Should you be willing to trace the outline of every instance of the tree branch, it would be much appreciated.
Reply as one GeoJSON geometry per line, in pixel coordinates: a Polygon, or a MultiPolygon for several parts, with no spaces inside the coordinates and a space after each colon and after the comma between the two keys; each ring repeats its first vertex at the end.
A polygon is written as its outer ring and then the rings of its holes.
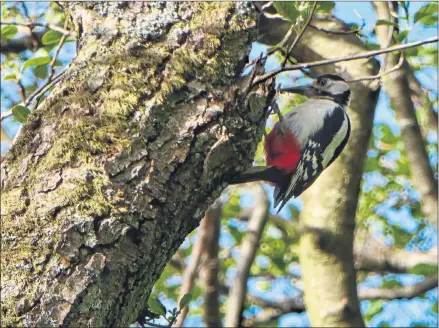
{"type": "MultiPolygon", "coordinates": [[[[420,200],[423,212],[433,225],[437,225],[438,219],[438,189],[433,170],[430,164],[429,158],[425,148],[425,143],[422,137],[413,102],[410,96],[410,88],[404,69],[399,69],[391,75],[387,75],[384,79],[384,84],[386,92],[390,100],[391,106],[395,111],[405,149],[412,171],[411,175],[413,184],[420,193],[420,200]]],[[[378,19],[387,20],[391,19],[391,15],[389,5],[392,3],[381,3],[375,2],[374,6],[378,19]]],[[[380,25],[376,27],[376,32],[378,39],[382,45],[386,43],[389,30],[388,25],[380,25]]],[[[394,54],[389,54],[384,57],[385,68],[394,66],[398,61],[398,55],[394,54]]],[[[391,4],[397,7],[397,2],[391,4]]]]}
{"type": "Polygon", "coordinates": [[[364,245],[360,242],[356,242],[354,245],[355,267],[357,270],[370,271],[399,273],[407,273],[409,269],[419,264],[437,265],[437,248],[433,248],[428,252],[411,252],[404,250],[398,250],[384,245],[373,238],[368,238],[364,245]]]}
{"type": "Polygon", "coordinates": [[[240,251],[240,256],[237,265],[236,276],[229,293],[227,311],[224,322],[226,327],[237,327],[241,325],[241,318],[247,291],[247,282],[250,269],[255,257],[259,244],[260,239],[268,218],[269,205],[269,201],[265,191],[263,188],[261,183],[254,183],[252,189],[256,206],[254,207],[252,215],[249,220],[247,234],[242,244],[240,251]]]}
{"type": "Polygon", "coordinates": [[[333,59],[321,60],[313,62],[303,63],[291,66],[286,66],[283,68],[276,69],[261,76],[255,79],[254,85],[261,83],[278,74],[287,71],[298,70],[327,65],[336,63],[341,62],[367,58],[376,56],[385,53],[402,50],[438,41],[438,37],[433,37],[424,40],[391,47],[384,49],[365,52],[357,55],[342,57],[333,59]]]}
{"type": "Polygon", "coordinates": [[[214,204],[210,206],[205,215],[206,242],[205,249],[205,259],[203,265],[202,275],[204,283],[204,306],[205,310],[203,314],[204,321],[208,327],[221,327],[220,307],[219,298],[219,283],[218,279],[219,265],[218,252],[219,254],[219,239],[221,227],[222,204],[218,199],[214,204]]]}
{"type": "Polygon", "coordinates": [[[414,298],[421,295],[430,290],[438,286],[438,277],[437,276],[433,277],[426,277],[423,281],[413,285],[409,286],[404,286],[392,288],[369,288],[359,289],[359,298],[362,300],[367,300],[380,299],[385,300],[402,299],[404,298],[409,299],[414,298]]]}
{"type": "MultiPolygon", "coordinates": [[[[291,313],[299,313],[306,310],[302,296],[294,298],[285,299],[281,301],[268,301],[252,295],[248,295],[249,299],[254,304],[264,309],[263,312],[253,317],[249,318],[244,321],[245,326],[251,326],[262,325],[274,320],[278,320],[282,316],[291,313]]],[[[367,300],[380,299],[384,300],[407,299],[411,299],[419,296],[430,290],[435,289],[438,285],[438,277],[426,277],[422,282],[409,286],[403,286],[392,288],[363,288],[358,290],[359,299],[362,301],[367,300]]]]}
{"type": "MultiPolygon", "coordinates": [[[[200,229],[197,235],[197,239],[195,244],[193,247],[190,263],[185,269],[183,276],[183,283],[180,289],[179,298],[180,300],[185,294],[190,293],[194,285],[196,277],[198,276],[198,269],[205,246],[207,241],[206,234],[206,221],[205,217],[201,222],[200,229]]],[[[185,306],[178,317],[176,322],[172,327],[182,327],[188,312],[188,306],[185,306]]]]}

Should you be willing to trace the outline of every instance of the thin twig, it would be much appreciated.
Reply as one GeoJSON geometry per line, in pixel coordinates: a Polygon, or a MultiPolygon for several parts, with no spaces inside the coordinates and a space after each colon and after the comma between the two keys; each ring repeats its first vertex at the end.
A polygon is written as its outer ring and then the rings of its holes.
{"type": "Polygon", "coordinates": [[[368,80],[373,80],[378,79],[397,70],[401,67],[404,62],[404,57],[401,53],[399,62],[393,67],[390,69],[373,76],[363,77],[351,80],[346,81],[347,83],[351,83],[363,81],[368,80]]]}
{"type": "MultiPolygon", "coordinates": [[[[58,82],[59,82],[62,77],[66,72],[66,70],[57,75],[53,78],[51,82],[47,84],[46,83],[32,94],[29,98],[31,97],[34,99],[38,99],[54,85],[58,82]]],[[[12,115],[12,110],[7,110],[9,111],[2,112],[0,116],[0,121],[2,121],[8,117],[12,115]]],[[[30,102],[22,102],[21,105],[25,106],[25,107],[29,105],[30,102]]]]}
{"type": "MultiPolygon", "coordinates": [[[[48,81],[50,82],[54,74],[54,66],[60,51],[67,37],[66,33],[65,35],[64,33],[60,40],[58,45],[51,62],[50,62],[49,66],[49,70],[48,81]]],[[[66,29],[68,25],[68,21],[66,18],[64,24],[64,29],[66,29]]]]}
{"type": "MultiPolygon", "coordinates": [[[[43,85],[33,92],[25,102],[24,106],[28,106],[32,101],[35,97],[37,100],[37,104],[39,98],[42,95],[48,90],[47,86],[52,86],[53,85],[52,81],[54,73],[54,66],[56,62],[58,56],[67,36],[65,33],[61,38],[58,45],[53,57],[50,63],[49,64],[49,73],[47,79],[43,85]]],[[[66,28],[68,24],[67,18],[64,24],[64,28],[66,28]]],[[[60,77],[60,75],[59,74],[56,78],[60,77]]]]}
{"type": "Polygon", "coordinates": [[[12,115],[13,114],[11,108],[10,110],[3,112],[2,111],[0,118],[1,116],[1,121],[2,121],[6,118],[12,115]]]}
{"type": "MultiPolygon", "coordinates": [[[[60,73],[48,83],[47,82],[41,87],[37,90],[38,92],[33,97],[34,100],[35,98],[38,103],[39,99],[39,98],[53,86],[58,82],[60,81],[60,80],[66,72],[68,70],[65,70],[60,73]]],[[[30,104],[30,102],[28,102],[26,106],[30,104]]]]}
{"type": "Polygon", "coordinates": [[[367,58],[382,54],[406,49],[419,46],[424,44],[436,42],[438,41],[438,37],[433,37],[424,40],[410,43],[402,45],[395,46],[383,49],[365,52],[360,54],[346,57],[336,58],[327,60],[323,60],[307,63],[303,63],[291,66],[287,66],[283,68],[279,68],[271,71],[260,77],[255,79],[254,84],[255,85],[259,84],[264,82],[270,78],[282,72],[296,70],[304,69],[314,67],[327,65],[345,61],[350,61],[354,60],[367,58]]]}
{"type": "Polygon", "coordinates": [[[24,26],[32,28],[35,27],[45,27],[59,32],[64,34],[68,36],[71,35],[70,31],[66,30],[66,29],[53,24],[44,23],[32,22],[28,23],[8,22],[1,22],[0,25],[9,25],[24,26]]]}
{"type": "Polygon", "coordinates": [[[315,10],[316,10],[317,2],[314,2],[311,13],[308,19],[303,28],[300,32],[296,37],[294,41],[288,49],[283,61],[281,65],[282,68],[285,67],[287,61],[292,51],[297,44],[300,40],[301,39],[303,34],[307,27],[310,23],[314,14],[315,10]]]}

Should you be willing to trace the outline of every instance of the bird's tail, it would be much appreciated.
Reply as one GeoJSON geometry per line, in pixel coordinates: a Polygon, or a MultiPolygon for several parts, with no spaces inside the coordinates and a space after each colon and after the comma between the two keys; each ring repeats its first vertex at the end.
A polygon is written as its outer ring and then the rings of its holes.
{"type": "Polygon", "coordinates": [[[237,184],[256,181],[263,181],[270,182],[277,185],[277,184],[281,183],[285,175],[282,171],[273,166],[268,167],[266,166],[255,166],[257,167],[252,167],[230,182],[232,184],[237,184]]]}

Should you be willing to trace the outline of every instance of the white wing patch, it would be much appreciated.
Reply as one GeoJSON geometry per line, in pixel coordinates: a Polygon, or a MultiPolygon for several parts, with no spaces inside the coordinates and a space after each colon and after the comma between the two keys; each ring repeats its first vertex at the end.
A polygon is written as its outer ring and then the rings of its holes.
{"type": "Polygon", "coordinates": [[[331,142],[325,150],[323,154],[323,159],[322,164],[323,168],[326,168],[327,164],[330,162],[334,155],[334,153],[337,148],[342,142],[346,136],[349,126],[348,118],[346,117],[346,113],[344,113],[345,118],[340,129],[333,138],[331,142]]]}

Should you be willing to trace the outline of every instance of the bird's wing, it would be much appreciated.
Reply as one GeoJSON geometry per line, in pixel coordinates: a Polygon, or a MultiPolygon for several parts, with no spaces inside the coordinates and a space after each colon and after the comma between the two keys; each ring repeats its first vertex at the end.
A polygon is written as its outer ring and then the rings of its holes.
{"type": "Polygon", "coordinates": [[[275,193],[275,207],[281,204],[278,213],[292,196],[297,197],[311,185],[326,167],[330,165],[339,155],[347,143],[350,133],[350,125],[349,118],[341,107],[334,109],[335,115],[343,115],[344,119],[340,120],[334,116],[325,118],[323,126],[319,131],[311,136],[301,151],[300,159],[295,171],[291,174],[291,178],[282,185],[278,185],[278,189],[275,193]]]}
{"type": "Polygon", "coordinates": [[[323,170],[323,151],[320,143],[310,138],[306,146],[302,149],[300,160],[295,171],[291,176],[287,183],[281,186],[279,191],[275,200],[275,208],[281,203],[281,205],[278,211],[282,209],[291,197],[296,197],[298,196],[311,185],[323,170]]]}

